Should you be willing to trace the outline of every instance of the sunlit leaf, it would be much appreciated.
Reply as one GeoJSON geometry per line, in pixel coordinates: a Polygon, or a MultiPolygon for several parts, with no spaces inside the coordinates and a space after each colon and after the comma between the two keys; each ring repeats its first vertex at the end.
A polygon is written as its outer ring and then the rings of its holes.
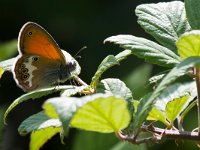
{"type": "Polygon", "coordinates": [[[188,106],[191,101],[197,96],[196,83],[193,81],[189,82],[182,83],[184,82],[178,83],[177,83],[170,85],[163,90],[158,97],[155,104],[156,107],[163,112],[165,112],[167,103],[174,99],[179,98],[183,96],[188,95],[189,92],[190,94],[190,96],[188,100],[183,108],[183,109],[188,106]]]}
{"type": "Polygon", "coordinates": [[[184,96],[183,96],[179,98],[173,99],[172,101],[168,102],[165,109],[167,118],[171,123],[174,121],[181,112],[183,108],[187,102],[190,96],[189,94],[184,96]]]}
{"type": "Polygon", "coordinates": [[[47,127],[49,128],[47,128],[40,130],[35,131],[31,133],[30,146],[30,150],[38,150],[50,139],[56,134],[60,132],[61,130],[61,128],[47,127]]]}
{"type": "MultiPolygon", "coordinates": [[[[191,30],[191,28],[187,20],[186,14],[184,6],[184,3],[180,1],[174,1],[172,2],[152,4],[144,4],[137,6],[135,11],[137,16],[138,16],[138,22],[145,31],[150,34],[159,42],[163,45],[171,50],[172,50],[177,53],[176,44],[176,42],[181,35],[186,32],[190,30],[191,30]]],[[[189,10],[193,11],[193,7],[189,10]]],[[[196,19],[199,17],[199,14],[195,20],[200,20],[196,19]]],[[[196,7],[197,9],[200,7],[196,7]]],[[[195,2],[198,3],[200,2],[195,2]]]]}
{"type": "Polygon", "coordinates": [[[171,70],[164,78],[158,86],[151,95],[147,96],[142,103],[139,104],[138,109],[135,116],[136,116],[134,120],[134,128],[139,128],[142,124],[144,122],[153,106],[156,101],[156,100],[163,90],[167,88],[166,87],[178,78],[186,74],[189,68],[193,67],[196,65],[200,65],[200,57],[191,57],[189,58],[188,58],[183,61],[171,70]]]}
{"type": "Polygon", "coordinates": [[[89,102],[79,109],[78,110],[71,121],[71,126],[74,127],[90,131],[102,132],[103,133],[118,132],[118,131],[127,127],[129,123],[131,118],[129,112],[127,108],[127,102],[121,99],[111,96],[107,97],[100,97],[90,102],[89,102]]]}
{"type": "Polygon", "coordinates": [[[154,107],[153,107],[149,114],[147,118],[147,120],[156,120],[157,121],[158,120],[165,124],[167,127],[168,125],[168,124],[166,120],[165,114],[162,113],[164,112],[161,112],[158,108],[154,107]]]}
{"type": "Polygon", "coordinates": [[[183,59],[193,56],[200,56],[200,48],[199,50],[200,44],[200,30],[195,30],[188,32],[182,35],[178,41],[177,43],[178,51],[182,59],[183,59]]]}
{"type": "Polygon", "coordinates": [[[121,45],[119,46],[125,49],[131,50],[133,54],[141,58],[143,58],[148,62],[162,66],[168,67],[172,67],[179,63],[180,62],[180,58],[174,52],[169,49],[158,44],[152,41],[148,40],[144,38],[141,38],[130,35],[118,35],[116,36],[112,36],[106,39],[105,42],[112,42],[116,44],[117,44],[121,45]]]}

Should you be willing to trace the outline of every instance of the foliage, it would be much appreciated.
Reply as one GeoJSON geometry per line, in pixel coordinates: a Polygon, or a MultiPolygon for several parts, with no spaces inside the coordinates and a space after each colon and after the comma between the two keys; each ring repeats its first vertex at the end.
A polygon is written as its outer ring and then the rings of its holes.
{"type": "MultiPolygon", "coordinates": [[[[89,85],[83,84],[80,86],[63,86],[46,88],[26,93],[15,100],[6,111],[4,117],[4,123],[12,110],[22,102],[48,95],[54,92],[60,93],[60,96],[47,99],[42,106],[43,111],[32,115],[21,123],[18,130],[21,135],[25,135],[31,132],[31,139],[30,148],[36,150],[46,143],[46,141],[58,133],[60,133],[61,140],[68,135],[70,128],[77,128],[82,130],[93,131],[103,133],[114,133],[120,140],[124,140],[138,144],[142,143],[159,142],[166,138],[177,139],[186,139],[184,136],[193,131],[184,131],[183,123],[184,118],[194,105],[195,98],[200,96],[198,93],[200,86],[200,73],[199,69],[200,63],[200,38],[199,21],[198,17],[200,13],[197,0],[186,0],[185,5],[180,1],[175,1],[166,3],[148,4],[143,4],[138,6],[135,11],[138,18],[138,22],[144,30],[155,38],[159,43],[143,38],[130,35],[118,35],[109,37],[103,42],[110,42],[118,45],[125,50],[116,55],[109,55],[101,62],[89,85]],[[165,71],[148,79],[149,77],[150,67],[138,69],[137,72],[142,71],[139,75],[134,73],[126,76],[129,77],[124,81],[114,78],[101,79],[104,72],[111,69],[114,65],[119,65],[122,60],[126,59],[130,55],[135,55],[150,63],[164,67],[165,71]],[[141,94],[140,90],[133,89],[137,87],[137,83],[141,82],[142,87],[146,84],[141,80],[148,81],[148,84],[155,84],[153,88],[150,92],[145,91],[139,100],[132,99],[141,94]],[[164,129],[158,127],[154,124],[154,120],[163,123],[164,129]],[[144,132],[148,132],[152,136],[140,136],[144,132]],[[177,136],[173,135],[178,131],[182,132],[177,136]],[[196,78],[196,83],[192,80],[196,78]],[[34,140],[39,139],[38,143],[34,140]],[[135,90],[137,93],[132,92],[135,90]]],[[[13,64],[14,58],[0,62],[0,77],[5,70],[10,70],[13,64]]],[[[112,149],[122,149],[129,146],[119,143],[112,149]]],[[[190,134],[190,140],[197,138],[198,133],[190,134]]],[[[139,149],[146,149],[142,145],[139,149]]],[[[78,76],[73,78],[77,80],[78,76]]]]}

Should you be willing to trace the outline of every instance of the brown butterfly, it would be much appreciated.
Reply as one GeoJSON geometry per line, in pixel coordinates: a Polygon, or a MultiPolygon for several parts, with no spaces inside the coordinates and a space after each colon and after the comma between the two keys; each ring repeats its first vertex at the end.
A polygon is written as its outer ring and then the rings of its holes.
{"type": "Polygon", "coordinates": [[[80,73],[80,67],[78,63],[70,54],[66,52],[61,50],[58,45],[49,33],[38,24],[32,22],[28,22],[21,28],[18,39],[18,47],[19,55],[14,65],[13,72],[15,80],[18,86],[22,88],[26,92],[30,91],[47,86],[52,85],[59,82],[64,82],[69,79],[72,78],[80,73]]]}

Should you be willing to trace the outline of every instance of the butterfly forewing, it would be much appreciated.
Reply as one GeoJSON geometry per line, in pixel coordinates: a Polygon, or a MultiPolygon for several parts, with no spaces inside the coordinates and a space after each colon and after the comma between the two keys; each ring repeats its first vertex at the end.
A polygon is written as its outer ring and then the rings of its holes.
{"type": "Polygon", "coordinates": [[[27,22],[22,28],[19,35],[18,42],[18,48],[20,53],[25,54],[30,54],[42,56],[53,60],[60,61],[65,64],[65,60],[64,56],[59,47],[55,41],[52,37],[47,31],[37,24],[32,22],[27,22]]]}

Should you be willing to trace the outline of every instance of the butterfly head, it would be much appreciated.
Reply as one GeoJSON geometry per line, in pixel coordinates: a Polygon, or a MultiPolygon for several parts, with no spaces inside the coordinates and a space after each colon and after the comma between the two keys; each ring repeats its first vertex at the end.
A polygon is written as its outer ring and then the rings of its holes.
{"type": "Polygon", "coordinates": [[[75,76],[79,75],[81,70],[81,68],[77,61],[68,53],[66,51],[62,50],[63,55],[64,54],[66,62],[67,62],[66,66],[63,66],[65,71],[65,69],[67,69],[67,73],[70,75],[64,75],[63,73],[63,78],[61,75],[61,80],[65,81],[66,79],[64,78],[68,77],[67,79],[73,78],[75,76]]]}

